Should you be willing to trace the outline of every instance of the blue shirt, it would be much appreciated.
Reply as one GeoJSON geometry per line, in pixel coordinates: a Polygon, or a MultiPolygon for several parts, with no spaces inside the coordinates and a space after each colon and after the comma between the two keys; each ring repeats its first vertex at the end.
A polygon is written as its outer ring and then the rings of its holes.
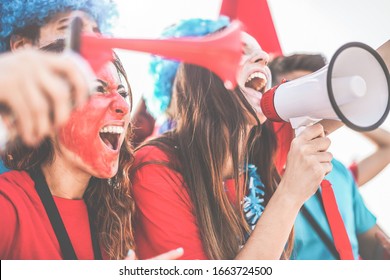
{"type": "Polygon", "coordinates": [[[10,170],[8,169],[4,166],[4,164],[2,160],[0,160],[0,174],[2,174],[8,171],[10,170]]]}
{"type": "MultiPolygon", "coordinates": [[[[336,160],[332,160],[333,169],[325,178],[331,182],[334,192],[339,210],[344,222],[352,247],[355,259],[359,257],[358,250],[359,250],[357,236],[372,228],[376,223],[376,217],[367,209],[359,192],[357,186],[351,173],[343,164],[336,160]]],[[[294,249],[290,259],[303,260],[309,260],[313,259],[328,260],[335,259],[321,239],[301,212],[297,216],[295,224],[295,238],[294,249]]],[[[333,240],[329,226],[324,212],[320,202],[316,196],[312,196],[305,204],[309,212],[321,227],[331,240],[333,240]]]]}

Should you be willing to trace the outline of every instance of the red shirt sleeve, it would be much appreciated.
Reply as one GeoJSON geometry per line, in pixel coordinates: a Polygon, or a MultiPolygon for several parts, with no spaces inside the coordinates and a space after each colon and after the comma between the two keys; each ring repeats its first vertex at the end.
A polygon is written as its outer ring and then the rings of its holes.
{"type": "MultiPolygon", "coordinates": [[[[147,164],[138,169],[132,178],[133,186],[133,191],[137,209],[135,228],[135,236],[137,252],[140,259],[145,259],[150,258],[176,248],[183,247],[184,251],[183,259],[208,259],[204,250],[192,204],[188,194],[181,175],[163,164],[154,163],[152,164],[147,164]]],[[[167,159],[166,155],[162,151],[155,147],[144,147],[136,153],[136,165],[148,161],[163,161],[167,159]],[[142,162],[138,159],[142,157],[142,162]]]]}
{"type": "MultiPolygon", "coordinates": [[[[9,254],[12,249],[12,246],[17,226],[17,217],[16,210],[12,202],[8,199],[7,195],[0,191],[0,207],[1,211],[0,218],[0,259],[5,259],[9,254]]],[[[5,181],[0,181],[2,184],[5,181]]]]}

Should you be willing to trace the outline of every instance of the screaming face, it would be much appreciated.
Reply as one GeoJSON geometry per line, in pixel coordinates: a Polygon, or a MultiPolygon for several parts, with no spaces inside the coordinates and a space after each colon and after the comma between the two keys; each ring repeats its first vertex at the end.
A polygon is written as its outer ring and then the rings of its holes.
{"type": "Polygon", "coordinates": [[[62,154],[66,155],[68,159],[90,175],[100,178],[110,178],[116,174],[118,167],[119,154],[120,148],[125,138],[130,118],[130,111],[128,102],[128,92],[125,87],[121,82],[120,77],[114,65],[110,64],[99,72],[96,84],[96,93],[92,95],[86,104],[73,111],[68,122],[61,129],[59,133],[59,144],[62,154]]]}
{"type": "Polygon", "coordinates": [[[268,79],[267,78],[265,74],[261,72],[255,72],[251,74],[250,74],[245,83],[245,89],[250,90],[252,89],[262,94],[264,93],[266,88],[268,79]]]}
{"type": "Polygon", "coordinates": [[[263,51],[255,39],[246,33],[242,33],[243,51],[238,77],[238,83],[246,98],[256,112],[261,122],[265,122],[265,116],[261,113],[260,102],[261,98],[265,91],[269,89],[271,84],[271,74],[269,69],[267,66],[269,58],[268,54],[263,51]]]}

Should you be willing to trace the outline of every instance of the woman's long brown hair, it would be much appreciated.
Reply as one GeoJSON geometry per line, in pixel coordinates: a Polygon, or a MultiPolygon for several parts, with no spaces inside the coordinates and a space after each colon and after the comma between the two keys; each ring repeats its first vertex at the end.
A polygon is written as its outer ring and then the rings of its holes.
{"type": "MultiPolygon", "coordinates": [[[[180,172],[184,178],[194,209],[204,249],[210,259],[235,259],[240,247],[245,243],[244,236],[250,230],[244,216],[241,202],[245,194],[245,187],[239,184],[239,171],[244,165],[246,161],[257,165],[262,179],[267,189],[267,202],[272,195],[279,181],[279,176],[273,163],[276,146],[276,141],[272,130],[266,125],[261,126],[256,114],[239,89],[233,91],[226,91],[222,81],[210,71],[198,66],[182,64],[179,68],[174,86],[175,106],[177,126],[175,130],[167,133],[162,136],[143,145],[155,145],[163,149],[174,159],[166,165],[180,172]],[[236,191],[237,198],[235,205],[231,203],[224,188],[223,167],[230,153],[234,171],[233,177],[237,186],[236,191]],[[250,133],[250,137],[247,143],[243,143],[248,133],[248,112],[256,119],[258,124],[250,133]]],[[[148,164],[156,164],[154,161],[148,164]]]]}
{"type": "MultiPolygon", "coordinates": [[[[134,249],[134,237],[131,222],[134,209],[134,202],[130,190],[130,186],[129,171],[133,162],[133,153],[130,141],[132,130],[131,124],[129,126],[125,140],[121,147],[120,151],[118,172],[116,176],[116,181],[117,185],[114,187],[108,183],[108,179],[101,179],[92,177],[85,192],[84,197],[89,212],[92,216],[97,228],[101,246],[107,254],[110,259],[124,259],[129,249],[134,249]]],[[[40,168],[42,164],[52,162],[54,158],[54,145],[50,139],[46,139],[36,148],[31,148],[19,143],[15,144],[7,151],[3,157],[3,161],[8,168],[15,170],[24,170],[28,171],[40,168]]],[[[130,101],[132,95],[125,71],[118,57],[115,54],[114,64],[117,70],[125,79],[128,86],[130,101]]]]}

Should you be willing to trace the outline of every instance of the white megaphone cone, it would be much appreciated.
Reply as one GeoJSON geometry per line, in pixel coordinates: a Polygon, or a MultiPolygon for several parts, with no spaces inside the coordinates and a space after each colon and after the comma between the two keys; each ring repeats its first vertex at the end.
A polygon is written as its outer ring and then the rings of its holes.
{"type": "Polygon", "coordinates": [[[390,110],[390,83],[389,72],[383,60],[375,50],[363,43],[348,43],[337,50],[328,65],[313,73],[275,87],[264,93],[261,102],[261,107],[264,114],[268,119],[278,122],[290,122],[293,128],[299,133],[299,127],[310,125],[323,119],[340,120],[349,127],[358,131],[369,131],[379,127],[385,120],[390,110]]]}

